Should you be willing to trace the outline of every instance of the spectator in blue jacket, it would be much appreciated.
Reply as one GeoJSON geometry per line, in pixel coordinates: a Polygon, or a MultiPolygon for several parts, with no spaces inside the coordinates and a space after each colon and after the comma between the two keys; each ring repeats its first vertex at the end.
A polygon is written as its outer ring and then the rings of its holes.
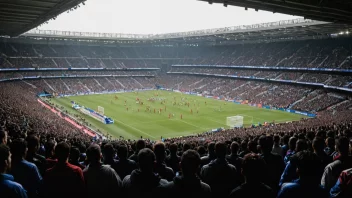
{"type": "Polygon", "coordinates": [[[14,181],[14,177],[12,175],[6,174],[10,169],[11,167],[11,156],[10,149],[4,144],[0,144],[0,193],[1,197],[22,198],[27,198],[27,195],[25,190],[22,186],[22,185],[14,181]]]}
{"type": "Polygon", "coordinates": [[[329,193],[321,186],[319,181],[320,177],[320,171],[318,167],[320,166],[320,160],[318,156],[314,153],[307,151],[302,151],[297,154],[297,171],[300,178],[292,182],[283,184],[278,194],[278,198],[309,198],[314,197],[325,198],[329,197],[329,193]]]}

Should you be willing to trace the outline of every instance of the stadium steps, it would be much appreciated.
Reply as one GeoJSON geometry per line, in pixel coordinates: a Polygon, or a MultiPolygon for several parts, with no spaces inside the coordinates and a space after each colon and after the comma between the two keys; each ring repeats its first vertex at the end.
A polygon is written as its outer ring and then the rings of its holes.
{"type": "Polygon", "coordinates": [[[55,60],[53,59],[51,59],[52,61],[56,66],[57,67],[59,67],[55,60]]]}
{"type": "Polygon", "coordinates": [[[84,84],[79,80],[78,79],[78,83],[82,85],[83,87],[87,89],[87,91],[91,92],[91,90],[84,84]]]}
{"type": "Polygon", "coordinates": [[[13,45],[9,44],[10,45],[12,50],[17,53],[18,53],[18,51],[13,45]]]}
{"type": "Polygon", "coordinates": [[[60,78],[60,81],[63,82],[64,86],[66,87],[69,92],[70,90],[70,89],[68,85],[60,78]]]}
{"type": "Polygon", "coordinates": [[[133,80],[138,84],[142,87],[140,88],[144,88],[144,87],[139,81],[134,78],[130,78],[133,80]]]}
{"type": "Polygon", "coordinates": [[[104,78],[115,88],[116,91],[117,89],[114,83],[112,83],[108,78],[104,78]]]}
{"type": "Polygon", "coordinates": [[[115,81],[119,84],[124,88],[126,87],[119,81],[117,81],[119,80],[115,78],[115,81]]]}
{"type": "Polygon", "coordinates": [[[70,67],[72,67],[71,63],[65,58],[64,58],[67,63],[69,66],[70,67]]]}
{"type": "Polygon", "coordinates": [[[296,101],[289,106],[289,109],[293,107],[297,104],[301,102],[305,99],[311,95],[316,93],[316,90],[314,90],[310,92],[304,96],[300,99],[296,101]]]}
{"type": "Polygon", "coordinates": [[[27,81],[22,80],[22,82],[23,82],[28,85],[35,89],[38,88],[36,86],[32,84],[27,82],[27,81]]]}
{"type": "Polygon", "coordinates": [[[322,108],[318,110],[317,111],[317,112],[324,111],[328,109],[330,109],[339,105],[341,105],[341,103],[344,103],[349,100],[345,100],[341,102],[341,101],[336,102],[328,106],[322,108]]]}
{"type": "Polygon", "coordinates": [[[92,79],[102,88],[103,88],[104,91],[105,89],[106,88],[102,86],[99,81],[94,78],[92,79]]]}
{"type": "Polygon", "coordinates": [[[38,57],[42,57],[43,55],[37,52],[37,51],[32,44],[32,49],[34,52],[38,57]]]}
{"type": "Polygon", "coordinates": [[[56,92],[56,90],[44,79],[43,78],[44,83],[54,92],[56,92]]]}
{"type": "Polygon", "coordinates": [[[339,68],[341,68],[346,62],[350,61],[350,60],[352,57],[352,56],[347,56],[345,60],[342,62],[341,63],[338,67],[339,68]]]}
{"type": "Polygon", "coordinates": [[[324,63],[329,57],[330,56],[326,56],[324,60],[318,65],[318,68],[322,66],[324,63]]]}
{"type": "Polygon", "coordinates": [[[49,45],[47,46],[56,54],[58,54],[56,50],[49,45]]]}

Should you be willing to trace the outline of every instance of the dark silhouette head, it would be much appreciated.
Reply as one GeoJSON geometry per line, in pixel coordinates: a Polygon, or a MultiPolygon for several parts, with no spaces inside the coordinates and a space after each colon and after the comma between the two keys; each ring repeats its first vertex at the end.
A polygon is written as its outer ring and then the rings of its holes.
{"type": "Polygon", "coordinates": [[[87,154],[87,158],[91,165],[92,164],[99,164],[102,157],[101,149],[100,146],[96,144],[93,144],[89,146],[86,153],[87,154]]]}
{"type": "Polygon", "coordinates": [[[157,142],[154,146],[154,152],[156,157],[156,161],[159,162],[163,162],[165,160],[166,156],[165,147],[164,143],[160,142],[158,144],[157,142]]]}
{"type": "Polygon", "coordinates": [[[4,144],[0,144],[0,174],[2,173],[6,173],[11,167],[11,157],[10,148],[9,148],[4,144]]]}
{"type": "Polygon", "coordinates": [[[27,144],[25,140],[21,138],[14,140],[10,145],[11,152],[13,160],[14,159],[21,159],[25,157],[27,152],[27,144]]]}
{"type": "Polygon", "coordinates": [[[273,146],[273,138],[270,136],[261,136],[258,141],[261,149],[262,153],[271,153],[273,146]]]}
{"type": "Polygon", "coordinates": [[[67,162],[68,158],[70,154],[70,146],[65,142],[60,142],[55,148],[55,155],[58,160],[58,162],[64,163],[62,162],[67,162]]]}
{"type": "Polygon", "coordinates": [[[215,149],[215,153],[217,158],[220,159],[224,159],[226,157],[227,147],[225,143],[223,142],[218,142],[217,144],[216,142],[215,149]]]}
{"type": "Polygon", "coordinates": [[[137,141],[136,144],[136,153],[139,153],[139,151],[145,148],[146,148],[146,144],[144,140],[141,139],[137,141]]]}
{"type": "Polygon", "coordinates": [[[265,162],[260,155],[252,153],[248,153],[250,154],[245,155],[242,163],[242,173],[244,176],[246,180],[246,182],[259,182],[263,179],[262,178],[266,164],[265,162]]]}
{"type": "Polygon", "coordinates": [[[35,153],[39,150],[40,144],[39,138],[38,137],[34,135],[31,135],[26,138],[26,139],[28,147],[28,152],[35,153]]]}
{"type": "Polygon", "coordinates": [[[103,149],[104,159],[110,159],[114,158],[115,154],[115,150],[112,144],[108,143],[104,145],[103,149]]]}
{"type": "Polygon", "coordinates": [[[301,178],[313,180],[318,180],[318,182],[321,175],[320,174],[320,169],[316,167],[320,167],[320,160],[318,156],[315,153],[307,151],[301,151],[296,154],[297,158],[297,167],[298,173],[300,177],[301,178]]]}
{"type": "Polygon", "coordinates": [[[349,152],[349,141],[347,137],[341,137],[337,140],[336,144],[336,148],[338,152],[342,155],[347,156],[349,152]]]}
{"type": "Polygon", "coordinates": [[[124,160],[127,159],[128,155],[128,149],[126,145],[124,144],[120,144],[122,145],[119,145],[117,152],[117,154],[120,160],[124,160]]]}
{"type": "Polygon", "coordinates": [[[181,158],[181,163],[180,161],[182,172],[185,177],[190,176],[194,176],[197,174],[199,166],[200,166],[200,156],[196,151],[192,150],[186,150],[188,151],[184,152],[181,158]]]}
{"type": "Polygon", "coordinates": [[[236,155],[238,154],[239,148],[239,144],[235,141],[231,143],[231,154],[236,155]]]}
{"type": "Polygon", "coordinates": [[[153,168],[155,163],[156,158],[154,153],[153,152],[153,151],[148,148],[143,148],[145,149],[140,150],[138,154],[138,157],[139,167],[142,172],[149,173],[153,172],[153,168]]]}

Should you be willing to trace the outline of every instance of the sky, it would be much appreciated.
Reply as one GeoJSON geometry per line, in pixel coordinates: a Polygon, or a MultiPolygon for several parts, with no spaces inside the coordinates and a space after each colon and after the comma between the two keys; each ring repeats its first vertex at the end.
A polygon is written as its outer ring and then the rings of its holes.
{"type": "Polygon", "coordinates": [[[216,28],[253,24],[298,18],[298,16],[286,15],[276,13],[261,11],[257,12],[251,8],[247,11],[242,7],[229,6],[227,8],[220,4],[209,4],[206,2],[194,0],[88,0],[77,9],[68,13],[66,11],[55,19],[57,20],[51,20],[46,24],[41,25],[38,29],[45,30],[57,30],[68,31],[91,32],[114,33],[149,34],[157,34],[179,32],[216,28]]]}

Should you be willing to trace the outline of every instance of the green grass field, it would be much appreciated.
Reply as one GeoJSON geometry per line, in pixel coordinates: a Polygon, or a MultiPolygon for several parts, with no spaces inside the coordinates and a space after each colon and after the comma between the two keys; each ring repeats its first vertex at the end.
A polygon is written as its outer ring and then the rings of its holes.
{"type": "Polygon", "coordinates": [[[162,136],[163,138],[185,136],[200,133],[221,127],[227,128],[226,123],[226,117],[231,116],[240,115],[244,116],[244,122],[245,126],[249,126],[252,122],[256,125],[260,123],[276,121],[276,123],[289,121],[300,120],[303,116],[282,111],[263,109],[244,105],[240,105],[229,102],[205,98],[201,97],[166,91],[144,91],[137,93],[124,93],[97,95],[74,96],[70,97],[52,99],[51,101],[62,106],[71,113],[79,114],[71,106],[71,101],[74,101],[82,106],[88,107],[95,110],[100,106],[104,107],[105,115],[114,119],[115,123],[106,125],[88,116],[84,115],[83,117],[92,124],[94,128],[98,129],[104,133],[117,138],[122,136],[126,139],[139,139],[140,137],[158,140],[162,136]],[[161,104],[161,100],[147,101],[151,98],[164,99],[164,104],[161,104]],[[136,103],[136,98],[139,98],[143,105],[136,103]],[[148,105],[151,111],[146,110],[148,105]],[[161,114],[157,111],[162,108],[161,114]],[[184,103],[190,103],[189,107],[184,103]],[[117,95],[118,99],[113,98],[117,95]]]}

